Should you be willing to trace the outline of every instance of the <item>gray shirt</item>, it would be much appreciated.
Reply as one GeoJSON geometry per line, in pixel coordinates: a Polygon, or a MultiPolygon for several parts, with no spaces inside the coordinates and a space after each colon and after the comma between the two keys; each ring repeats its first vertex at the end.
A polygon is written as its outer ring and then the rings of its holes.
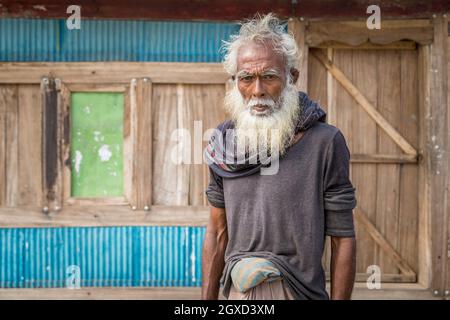
{"type": "Polygon", "coordinates": [[[210,169],[210,181],[206,194],[211,205],[216,207],[225,208],[229,240],[225,254],[225,266],[221,281],[223,285],[223,294],[228,297],[231,284],[231,269],[236,262],[245,257],[260,257],[268,259],[279,269],[296,299],[329,299],[325,287],[325,276],[321,260],[323,253],[325,236],[355,237],[352,210],[356,205],[354,189],[349,179],[349,163],[350,155],[343,134],[336,128],[326,123],[316,122],[297,143],[293,145],[285,156],[280,159],[278,172],[274,175],[262,175],[258,173],[249,176],[236,178],[224,178],[219,176],[210,169]]]}

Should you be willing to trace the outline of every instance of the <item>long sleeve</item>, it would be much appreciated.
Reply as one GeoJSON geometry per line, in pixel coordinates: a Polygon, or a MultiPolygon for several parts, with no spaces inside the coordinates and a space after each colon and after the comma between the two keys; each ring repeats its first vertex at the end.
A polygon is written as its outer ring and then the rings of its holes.
{"type": "Polygon", "coordinates": [[[324,198],[325,220],[325,233],[330,236],[351,237],[355,236],[352,210],[356,207],[355,191],[349,178],[349,172],[350,154],[344,137],[340,131],[338,131],[331,142],[327,151],[324,179],[324,198]]]}

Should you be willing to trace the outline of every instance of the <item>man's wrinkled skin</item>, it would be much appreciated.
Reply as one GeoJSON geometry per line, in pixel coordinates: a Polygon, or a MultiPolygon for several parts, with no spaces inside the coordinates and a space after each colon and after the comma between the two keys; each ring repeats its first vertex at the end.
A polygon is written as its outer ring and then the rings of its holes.
{"type": "MultiPolygon", "coordinates": [[[[286,77],[285,62],[282,55],[275,53],[269,44],[251,42],[241,46],[238,52],[237,65],[237,74],[238,88],[246,103],[253,98],[264,98],[278,101],[282,91],[286,83],[286,77]]],[[[298,77],[298,72],[295,68],[290,71],[294,82],[296,82],[298,77]]],[[[264,106],[260,106],[261,110],[255,110],[257,114],[263,112],[264,106]]]]}
{"type": "MultiPolygon", "coordinates": [[[[240,92],[246,102],[253,98],[264,98],[271,99],[277,102],[286,83],[286,63],[281,55],[273,50],[269,44],[251,42],[241,46],[238,52],[236,81],[240,92]]],[[[225,209],[210,206],[210,218],[207,226],[202,255],[202,299],[217,300],[219,295],[220,279],[225,265],[224,256],[228,240],[226,213],[225,209]]],[[[356,267],[356,243],[355,238],[339,237],[332,236],[331,241],[331,293],[330,297],[334,300],[350,299],[354,284],[356,267]]],[[[263,106],[254,106],[254,115],[264,115],[267,108],[263,106]]],[[[298,70],[292,68],[290,71],[293,82],[297,81],[299,74],[298,70]]],[[[301,138],[302,132],[293,140],[294,144],[301,138]]]]}

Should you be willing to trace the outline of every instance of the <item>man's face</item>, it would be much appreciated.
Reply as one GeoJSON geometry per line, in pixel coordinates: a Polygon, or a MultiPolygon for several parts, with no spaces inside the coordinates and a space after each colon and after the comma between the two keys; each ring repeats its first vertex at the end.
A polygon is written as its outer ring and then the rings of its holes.
{"type": "Polygon", "coordinates": [[[245,104],[249,107],[251,114],[258,116],[268,115],[273,112],[273,108],[279,105],[281,94],[286,84],[285,63],[283,56],[275,51],[269,43],[260,43],[250,42],[243,45],[239,48],[237,60],[237,71],[236,75],[238,88],[244,100],[245,104]]]}
{"type": "Polygon", "coordinates": [[[263,43],[257,43],[251,42],[241,45],[237,54],[237,69],[235,85],[227,91],[224,102],[226,109],[235,122],[237,146],[246,146],[250,154],[264,150],[272,150],[273,145],[278,147],[277,152],[284,153],[286,145],[293,135],[300,112],[297,89],[294,83],[298,76],[298,70],[291,69],[291,81],[287,81],[286,71],[287,67],[284,55],[275,51],[268,41],[263,43]]]}

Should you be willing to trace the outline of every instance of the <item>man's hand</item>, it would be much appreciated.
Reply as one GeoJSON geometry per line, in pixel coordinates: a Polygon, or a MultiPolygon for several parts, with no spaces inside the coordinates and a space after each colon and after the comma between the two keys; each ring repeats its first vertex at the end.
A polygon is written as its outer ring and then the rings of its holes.
{"type": "Polygon", "coordinates": [[[355,238],[345,237],[336,237],[332,236],[331,241],[331,299],[336,300],[350,299],[352,292],[355,279],[356,265],[356,243],[355,238]]]}
{"type": "Polygon", "coordinates": [[[221,208],[211,207],[210,218],[206,229],[206,233],[203,246],[202,259],[202,299],[207,300],[217,300],[220,286],[220,280],[224,267],[224,257],[225,251],[228,241],[227,225],[225,209],[221,208]]]}

